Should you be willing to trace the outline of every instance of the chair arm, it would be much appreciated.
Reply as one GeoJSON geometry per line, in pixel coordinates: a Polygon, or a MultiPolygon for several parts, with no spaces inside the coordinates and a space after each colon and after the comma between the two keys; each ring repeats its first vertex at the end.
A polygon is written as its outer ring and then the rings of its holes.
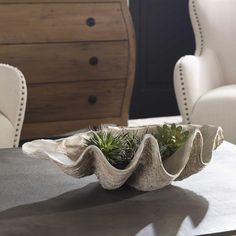
{"type": "Polygon", "coordinates": [[[224,84],[221,67],[216,57],[212,51],[208,50],[203,55],[199,56],[185,56],[180,59],[176,64],[174,71],[174,87],[178,105],[180,112],[183,117],[183,123],[191,123],[191,113],[196,102],[200,97],[208,91],[212,89],[220,86],[224,84]]]}
{"type": "Polygon", "coordinates": [[[20,134],[22,127],[25,112],[27,96],[27,89],[25,79],[22,73],[15,67],[4,64],[0,64],[0,111],[12,124],[15,130],[14,146],[18,146],[18,143],[20,138],[20,134]]]}

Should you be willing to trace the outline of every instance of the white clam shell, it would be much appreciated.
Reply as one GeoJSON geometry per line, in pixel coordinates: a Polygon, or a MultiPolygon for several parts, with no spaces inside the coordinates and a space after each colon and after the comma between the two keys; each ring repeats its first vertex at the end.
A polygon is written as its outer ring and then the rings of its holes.
{"type": "MultiPolygon", "coordinates": [[[[123,171],[112,166],[107,160],[101,151],[95,146],[84,147],[83,139],[88,136],[89,132],[74,135],[68,138],[56,140],[37,140],[23,144],[23,151],[30,156],[38,158],[46,158],[52,160],[67,174],[77,178],[93,174],[97,176],[103,188],[108,189],[116,189],[126,183],[141,191],[149,191],[159,189],[169,185],[172,181],[181,180],[189,176],[198,172],[210,162],[212,155],[212,151],[218,147],[222,143],[223,139],[222,129],[220,127],[190,125],[182,127],[190,132],[189,137],[185,144],[176,151],[173,155],[163,162],[160,155],[158,141],[150,134],[145,134],[143,139],[134,157],[128,166],[123,171]]],[[[144,134],[148,128],[150,132],[156,128],[156,126],[151,126],[147,127],[141,127],[131,128],[107,127],[114,132],[131,132],[140,134],[144,134]]]]}

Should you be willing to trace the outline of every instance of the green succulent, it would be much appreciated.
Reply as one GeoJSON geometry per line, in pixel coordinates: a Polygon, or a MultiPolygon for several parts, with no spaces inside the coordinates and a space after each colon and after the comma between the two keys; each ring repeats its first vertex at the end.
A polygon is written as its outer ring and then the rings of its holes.
{"type": "Polygon", "coordinates": [[[130,162],[133,158],[137,150],[142,139],[138,137],[138,136],[134,134],[132,135],[128,133],[120,134],[115,134],[110,131],[100,130],[100,131],[91,133],[89,138],[85,139],[84,143],[87,146],[93,145],[98,147],[103,153],[105,157],[106,157],[110,164],[119,169],[125,169],[126,167],[130,162]]]}
{"type": "Polygon", "coordinates": [[[179,148],[186,142],[189,136],[189,132],[187,131],[183,131],[183,130],[182,126],[176,126],[176,124],[172,124],[169,126],[165,124],[166,125],[160,126],[157,127],[157,133],[155,134],[154,135],[158,141],[161,157],[162,155],[162,160],[166,160],[169,157],[179,148]]]}
{"type": "Polygon", "coordinates": [[[118,164],[121,162],[124,155],[124,151],[123,147],[124,141],[121,135],[116,135],[109,131],[107,131],[99,130],[99,131],[91,133],[89,138],[86,138],[84,142],[86,146],[88,146],[92,145],[96,146],[102,151],[104,155],[110,163],[111,164],[116,167],[120,165],[118,164]]]}

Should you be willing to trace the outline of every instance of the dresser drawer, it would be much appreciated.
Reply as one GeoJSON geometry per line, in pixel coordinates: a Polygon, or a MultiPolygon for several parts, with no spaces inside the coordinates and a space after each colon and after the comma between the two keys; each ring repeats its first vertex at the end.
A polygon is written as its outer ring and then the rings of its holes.
{"type": "Polygon", "coordinates": [[[121,40],[128,38],[121,10],[121,5],[118,3],[96,3],[90,4],[84,3],[74,3],[66,4],[62,3],[54,4],[0,4],[0,43],[5,44],[33,43],[54,42],[62,42],[104,40],[121,40]]]}
{"type": "MultiPolygon", "coordinates": [[[[90,3],[99,2],[97,1],[102,2],[120,2],[120,0],[69,0],[71,1],[65,0],[0,0],[0,3],[69,3],[67,2],[72,3],[90,3]]],[[[125,1],[127,0],[123,0],[121,1],[125,1]]]]}
{"type": "Polygon", "coordinates": [[[119,41],[117,42],[105,42],[83,43],[36,44],[26,45],[0,45],[0,61],[5,61],[3,62],[18,67],[24,74],[28,84],[35,83],[51,82],[92,80],[107,79],[122,79],[127,77],[128,70],[127,66],[128,62],[128,41],[119,41]]]}
{"type": "Polygon", "coordinates": [[[25,122],[29,123],[49,121],[58,121],[73,120],[86,119],[89,117],[89,119],[107,117],[120,116],[123,98],[126,84],[124,80],[113,80],[109,81],[99,81],[62,83],[52,84],[30,85],[28,88],[28,99],[25,122]]]}

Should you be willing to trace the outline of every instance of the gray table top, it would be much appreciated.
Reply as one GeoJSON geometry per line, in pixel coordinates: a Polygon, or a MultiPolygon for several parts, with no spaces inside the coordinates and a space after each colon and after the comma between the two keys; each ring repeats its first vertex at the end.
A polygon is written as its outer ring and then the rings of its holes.
{"type": "Polygon", "coordinates": [[[236,230],[236,146],[225,142],[215,152],[212,162],[201,172],[181,182],[175,182],[170,186],[163,189],[151,192],[140,192],[127,186],[115,191],[108,191],[101,188],[95,176],[86,177],[78,180],[66,175],[51,161],[32,159],[23,154],[21,149],[4,149],[0,151],[0,235],[90,235],[129,236],[136,235],[140,236],[147,235],[197,235],[232,231],[236,230]]]}

